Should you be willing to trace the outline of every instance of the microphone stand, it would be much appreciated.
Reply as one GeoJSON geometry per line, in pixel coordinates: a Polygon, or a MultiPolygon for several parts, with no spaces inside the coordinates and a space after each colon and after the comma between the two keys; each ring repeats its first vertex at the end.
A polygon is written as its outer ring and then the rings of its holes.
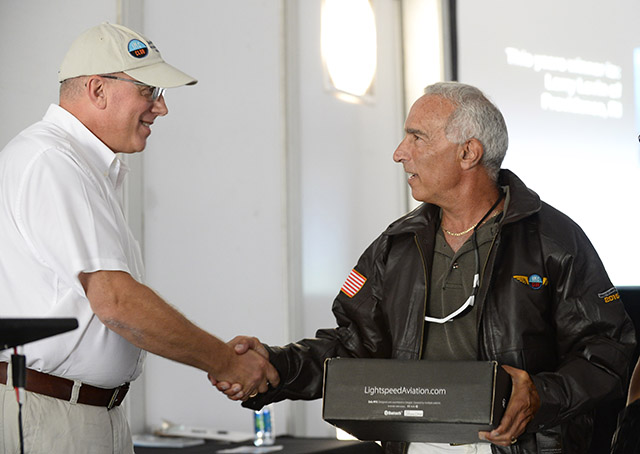
{"type": "Polygon", "coordinates": [[[26,356],[18,352],[21,345],[76,329],[78,325],[76,318],[27,318],[23,319],[5,318],[0,318],[0,350],[14,348],[11,356],[12,384],[15,389],[18,406],[18,422],[20,445],[20,454],[24,454],[24,446],[22,414],[26,384],[26,356]]]}
{"type": "Polygon", "coordinates": [[[22,407],[24,400],[24,395],[26,384],[26,359],[25,355],[18,353],[18,347],[14,347],[14,352],[11,357],[12,369],[12,383],[15,390],[18,406],[18,422],[20,446],[20,454],[24,454],[24,442],[22,418],[22,407]]]}

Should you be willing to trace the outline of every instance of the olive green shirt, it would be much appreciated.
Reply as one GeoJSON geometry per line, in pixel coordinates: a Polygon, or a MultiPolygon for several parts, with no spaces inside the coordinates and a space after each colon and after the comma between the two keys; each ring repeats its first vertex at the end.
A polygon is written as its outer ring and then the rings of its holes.
{"type": "MultiPolygon", "coordinates": [[[[474,275],[476,271],[476,262],[473,243],[470,237],[455,253],[446,241],[443,230],[439,229],[436,235],[428,298],[427,315],[431,317],[444,318],[462,306],[472,292],[474,275]]],[[[478,305],[474,304],[471,310],[445,323],[426,322],[423,353],[423,359],[432,360],[478,360],[478,334],[477,315],[478,305]]],[[[499,228],[499,221],[504,217],[500,214],[487,221],[477,229],[477,242],[479,250],[479,272],[481,276],[491,246],[499,228]]],[[[504,205],[506,210],[508,198],[504,205]]]]}

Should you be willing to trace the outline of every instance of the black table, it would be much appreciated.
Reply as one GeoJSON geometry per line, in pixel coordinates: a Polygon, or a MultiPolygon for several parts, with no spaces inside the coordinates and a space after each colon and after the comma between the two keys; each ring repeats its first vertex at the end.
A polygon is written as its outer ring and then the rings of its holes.
{"type": "MultiPolygon", "coordinates": [[[[334,439],[318,438],[298,438],[286,436],[277,437],[275,444],[283,446],[283,449],[273,454],[327,454],[331,453],[346,454],[380,454],[383,452],[381,447],[377,444],[373,442],[349,441],[343,441],[334,439]]],[[[244,445],[251,446],[251,442],[235,443],[207,440],[204,445],[185,448],[161,448],[135,447],[135,454],[215,454],[218,450],[232,448],[244,445]]]]}

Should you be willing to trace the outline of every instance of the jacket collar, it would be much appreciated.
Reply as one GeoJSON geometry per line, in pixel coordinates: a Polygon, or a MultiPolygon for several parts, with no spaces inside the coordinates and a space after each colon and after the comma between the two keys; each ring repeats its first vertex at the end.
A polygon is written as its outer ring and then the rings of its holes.
{"type": "MultiPolygon", "coordinates": [[[[499,174],[498,181],[499,186],[509,186],[510,201],[508,208],[503,220],[503,224],[512,223],[534,214],[540,210],[542,203],[538,195],[530,189],[512,172],[506,169],[502,169],[499,174]]],[[[396,235],[408,233],[414,233],[419,230],[423,229],[434,222],[439,216],[439,207],[433,204],[423,203],[415,209],[392,223],[383,233],[385,235],[396,235]]]]}

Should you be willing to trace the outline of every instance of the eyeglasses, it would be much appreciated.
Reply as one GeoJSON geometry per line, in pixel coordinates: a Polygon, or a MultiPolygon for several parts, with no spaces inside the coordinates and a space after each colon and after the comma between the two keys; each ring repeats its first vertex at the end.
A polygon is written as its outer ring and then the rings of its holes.
{"type": "Polygon", "coordinates": [[[156,87],[131,79],[124,78],[108,75],[101,75],[101,77],[116,80],[124,81],[129,82],[145,88],[140,93],[151,102],[155,102],[164,94],[165,90],[164,88],[156,87]]]}

